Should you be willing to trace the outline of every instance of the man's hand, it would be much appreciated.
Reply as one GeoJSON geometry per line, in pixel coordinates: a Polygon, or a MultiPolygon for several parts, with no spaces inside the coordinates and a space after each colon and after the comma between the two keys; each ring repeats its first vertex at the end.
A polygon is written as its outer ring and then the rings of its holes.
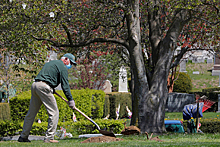
{"type": "Polygon", "coordinates": [[[68,104],[71,109],[75,109],[75,104],[74,100],[70,100],[68,103],[68,104]]]}

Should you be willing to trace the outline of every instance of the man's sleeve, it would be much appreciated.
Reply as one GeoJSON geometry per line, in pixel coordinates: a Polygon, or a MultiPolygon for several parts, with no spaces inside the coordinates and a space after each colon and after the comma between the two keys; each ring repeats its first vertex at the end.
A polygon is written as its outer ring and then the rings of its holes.
{"type": "Polygon", "coordinates": [[[73,98],[71,94],[68,80],[68,72],[67,71],[63,71],[62,73],[61,80],[61,86],[63,91],[65,95],[68,100],[73,100],[73,98]]]}

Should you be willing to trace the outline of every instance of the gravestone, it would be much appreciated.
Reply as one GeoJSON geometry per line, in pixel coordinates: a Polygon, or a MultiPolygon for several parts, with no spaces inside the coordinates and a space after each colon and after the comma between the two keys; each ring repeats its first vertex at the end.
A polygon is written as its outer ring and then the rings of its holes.
{"type": "Polygon", "coordinates": [[[199,74],[199,71],[193,71],[193,74],[199,74]]]}
{"type": "Polygon", "coordinates": [[[192,55],[192,63],[204,63],[204,59],[203,52],[201,51],[197,51],[193,53],[195,54],[192,55]]]}
{"type": "Polygon", "coordinates": [[[106,80],[104,85],[103,88],[105,93],[112,92],[112,85],[110,81],[108,80],[106,80]]]}
{"type": "Polygon", "coordinates": [[[217,87],[220,87],[220,72],[219,75],[219,86],[217,87]]]}
{"type": "Polygon", "coordinates": [[[207,60],[207,64],[212,63],[213,63],[213,59],[209,58],[207,60]]]}
{"type": "Polygon", "coordinates": [[[214,56],[214,66],[212,72],[212,76],[219,76],[220,72],[220,60],[219,56],[220,58],[220,53],[219,52],[215,54],[217,55],[214,56]]]}
{"type": "Polygon", "coordinates": [[[195,101],[194,94],[180,93],[169,93],[168,96],[165,109],[168,112],[182,112],[185,105],[194,103],[195,101]]]}
{"type": "Polygon", "coordinates": [[[127,84],[128,86],[127,81],[127,72],[124,66],[123,65],[120,69],[119,74],[119,88],[118,92],[128,92],[128,91],[127,84]]]}
{"type": "Polygon", "coordinates": [[[57,60],[57,53],[54,51],[50,50],[49,52],[48,50],[47,62],[51,61],[52,60],[57,60]]]}
{"type": "Polygon", "coordinates": [[[186,70],[186,59],[183,59],[180,63],[180,72],[186,72],[184,73],[188,72],[186,70]]]}
{"type": "Polygon", "coordinates": [[[218,94],[218,109],[217,113],[220,113],[220,94],[218,94]]]}

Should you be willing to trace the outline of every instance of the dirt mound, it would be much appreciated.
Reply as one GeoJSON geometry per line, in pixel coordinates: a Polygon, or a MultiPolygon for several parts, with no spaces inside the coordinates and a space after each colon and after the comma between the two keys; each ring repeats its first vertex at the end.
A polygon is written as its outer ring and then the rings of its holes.
{"type": "Polygon", "coordinates": [[[105,136],[101,136],[97,137],[92,137],[85,140],[80,143],[96,143],[111,142],[120,141],[124,139],[122,139],[113,137],[105,136]]]}
{"type": "Polygon", "coordinates": [[[130,126],[126,127],[126,121],[124,124],[124,130],[121,131],[121,134],[126,135],[136,134],[140,134],[141,132],[139,128],[135,126],[130,126]]]}

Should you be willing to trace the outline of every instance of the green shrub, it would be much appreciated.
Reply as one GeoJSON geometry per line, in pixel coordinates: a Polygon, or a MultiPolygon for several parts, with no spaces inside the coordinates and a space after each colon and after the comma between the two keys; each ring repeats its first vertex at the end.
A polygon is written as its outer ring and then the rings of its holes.
{"type": "Polygon", "coordinates": [[[105,96],[104,108],[102,109],[104,109],[103,112],[103,117],[106,117],[109,113],[110,115],[110,105],[109,96],[107,93],[105,96]]]}
{"type": "Polygon", "coordinates": [[[189,93],[190,90],[192,90],[192,82],[190,76],[186,73],[182,72],[178,73],[178,71],[175,75],[175,77],[176,79],[178,75],[178,79],[174,82],[173,92],[176,92],[189,93]]]}
{"type": "MultiPolygon", "coordinates": [[[[110,120],[96,119],[98,120],[94,120],[99,126],[101,130],[111,131],[117,134],[121,133],[121,132],[124,128],[124,123],[123,125],[124,121],[122,120],[110,120]]],[[[75,128],[75,130],[77,133],[78,134],[95,134],[99,133],[98,129],[97,128],[94,124],[87,120],[83,120],[85,121],[80,121],[76,122],[73,124],[75,128]]]]}
{"type": "MultiPolygon", "coordinates": [[[[91,105],[92,93],[90,89],[82,89],[80,90],[71,90],[71,93],[75,102],[77,108],[86,114],[86,115],[91,117],[91,105]]],[[[59,121],[61,121],[63,122],[72,120],[72,116],[73,112],[75,113],[77,120],[85,119],[80,113],[69,108],[67,104],[59,97],[55,95],[54,95],[57,101],[57,103],[59,111],[59,121]]],[[[66,98],[63,92],[61,91],[57,91],[62,97],[66,98]]]]}
{"type": "Polygon", "coordinates": [[[10,120],[10,108],[8,103],[0,103],[0,120],[10,120]]]}
{"type": "MultiPolygon", "coordinates": [[[[87,89],[82,89],[80,90],[71,90],[71,93],[76,104],[76,107],[86,114],[88,116],[94,118],[101,118],[103,115],[103,108],[104,104],[105,94],[103,91],[87,89]]],[[[23,121],[28,111],[31,97],[31,91],[26,91],[15,97],[11,99],[10,100],[10,104],[12,120],[23,121]]],[[[73,110],[69,108],[67,104],[61,98],[56,95],[54,95],[56,99],[59,111],[59,121],[63,121],[61,122],[72,120],[72,118],[73,110]]],[[[42,105],[36,117],[35,118],[35,122],[39,119],[43,122],[47,122],[48,120],[48,116],[45,108],[44,105],[42,105]]],[[[83,119],[85,119],[79,112],[75,111],[74,112],[78,120],[83,119]]],[[[65,98],[65,94],[61,91],[57,91],[58,94],[65,98]]]]}
{"type": "Polygon", "coordinates": [[[15,132],[17,132],[22,127],[20,123],[11,121],[12,120],[0,120],[0,131],[1,129],[0,133],[0,137],[9,136],[11,136],[15,134],[15,132]]]}
{"type": "Polygon", "coordinates": [[[220,91],[220,87],[214,87],[210,88],[206,88],[202,89],[202,92],[210,93],[211,92],[218,91],[219,92],[220,91]]]}
{"type": "Polygon", "coordinates": [[[103,117],[103,113],[105,98],[105,92],[102,90],[91,90],[92,94],[92,102],[91,106],[92,105],[91,109],[92,113],[91,111],[92,115],[92,118],[101,118],[103,117]]]}
{"type": "MultiPolygon", "coordinates": [[[[220,119],[201,119],[199,122],[201,123],[201,127],[199,129],[204,133],[219,133],[220,131],[220,126],[219,128],[220,123],[220,119]]],[[[187,120],[184,120],[183,122],[184,130],[187,131],[187,120]]],[[[196,119],[194,119],[194,123],[196,126],[196,119]]]]}
{"type": "MultiPolygon", "coordinates": [[[[132,112],[132,106],[131,93],[114,92],[111,93],[107,93],[109,102],[109,106],[105,106],[105,109],[111,109],[109,110],[105,110],[105,111],[105,116],[109,114],[110,114],[110,118],[111,118],[115,119],[116,117],[116,109],[119,105],[120,104],[119,118],[126,118],[128,116],[126,108],[127,105],[128,107],[132,112]],[[106,112],[110,112],[108,113],[106,113],[106,112]]],[[[107,99],[107,97],[105,98],[107,99]]],[[[107,100],[105,101],[107,102],[107,100]]]]}
{"type": "MultiPolygon", "coordinates": [[[[98,129],[97,128],[94,124],[87,120],[80,120],[82,121],[72,122],[74,121],[59,122],[57,126],[57,130],[58,130],[62,127],[65,128],[67,133],[70,133],[75,135],[86,134],[95,134],[99,133],[98,129]]],[[[98,119],[94,120],[99,126],[101,130],[112,131],[116,134],[119,134],[124,128],[124,120],[109,120],[98,119]]],[[[0,137],[9,136],[15,135],[16,132],[20,132],[21,133],[23,125],[23,122],[19,122],[7,121],[0,121],[0,137]]],[[[30,135],[37,135],[44,136],[47,130],[48,123],[46,122],[39,123],[35,122],[34,122],[32,126],[32,128],[30,132],[30,135]]]]}

